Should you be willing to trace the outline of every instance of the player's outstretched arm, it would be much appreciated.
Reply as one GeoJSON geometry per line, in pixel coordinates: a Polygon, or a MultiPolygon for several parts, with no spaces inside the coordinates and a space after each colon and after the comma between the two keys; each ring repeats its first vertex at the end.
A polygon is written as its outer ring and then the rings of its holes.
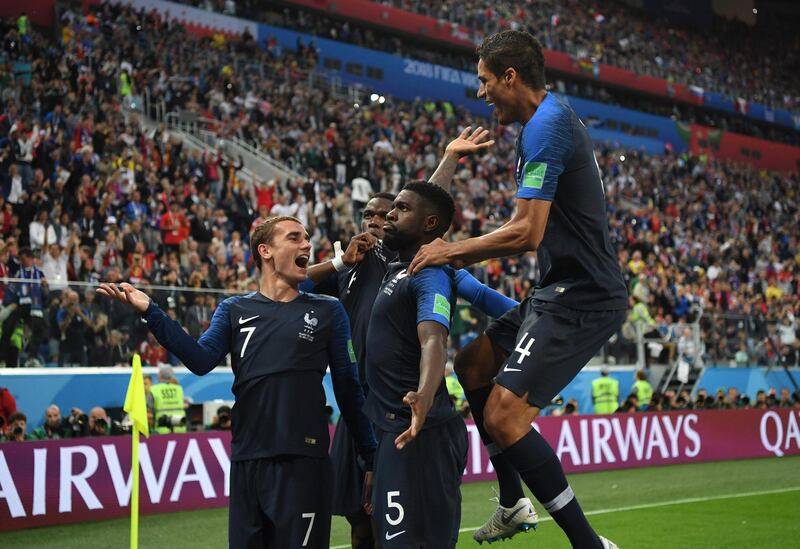
{"type": "MultiPolygon", "coordinates": [[[[340,257],[341,264],[335,258],[309,267],[308,272],[308,280],[315,284],[323,281],[339,270],[349,268],[362,261],[368,251],[374,247],[377,242],[377,238],[369,233],[361,233],[353,237],[342,255],[340,250],[334,250],[341,254],[334,257],[340,257]]],[[[313,287],[305,283],[300,288],[305,291],[312,291],[313,287]]]]}
{"type": "Polygon", "coordinates": [[[494,318],[498,318],[511,309],[517,306],[519,303],[513,299],[504,295],[480,282],[467,271],[463,269],[459,269],[456,273],[457,292],[458,296],[468,301],[475,306],[485,314],[494,318]]]}
{"type": "Polygon", "coordinates": [[[471,127],[467,126],[458,137],[449,143],[441,160],[436,170],[429,180],[430,183],[440,186],[449,191],[453,177],[457,169],[458,163],[461,157],[482,152],[486,150],[495,144],[495,140],[487,140],[489,135],[489,131],[480,126],[470,133],[471,127]]]}
{"type": "Polygon", "coordinates": [[[349,321],[343,306],[337,300],[333,309],[335,317],[333,333],[329,346],[329,363],[335,396],[345,421],[357,443],[359,454],[364,460],[368,471],[372,471],[375,449],[377,444],[371,423],[362,410],[365,401],[365,397],[359,376],[355,353],[353,349],[349,321]]]}
{"type": "Polygon", "coordinates": [[[434,397],[444,377],[446,358],[446,345],[448,334],[447,328],[437,321],[429,320],[418,323],[417,327],[418,335],[421,347],[420,378],[418,389],[407,393],[403,400],[405,404],[411,407],[412,417],[410,427],[395,439],[396,448],[401,449],[407,444],[414,440],[421,431],[425,422],[427,414],[432,405],[434,397]]]}
{"type": "Polygon", "coordinates": [[[208,329],[196,340],[186,333],[177,321],[170,319],[150,298],[147,294],[127,283],[117,285],[104,283],[96,291],[100,294],[118,300],[142,315],[148,325],[148,329],[155,335],[160,344],[177,356],[188,369],[198,375],[203,375],[211,371],[225,356],[230,350],[230,329],[227,300],[220,303],[215,311],[208,329]]]}
{"type": "Polygon", "coordinates": [[[530,199],[517,199],[516,213],[513,218],[496,230],[483,236],[448,243],[442,239],[437,239],[430,243],[422,246],[413,259],[408,269],[409,275],[414,275],[426,267],[449,264],[458,268],[489,259],[510,256],[536,250],[544,235],[551,204],[550,200],[530,199]]]}

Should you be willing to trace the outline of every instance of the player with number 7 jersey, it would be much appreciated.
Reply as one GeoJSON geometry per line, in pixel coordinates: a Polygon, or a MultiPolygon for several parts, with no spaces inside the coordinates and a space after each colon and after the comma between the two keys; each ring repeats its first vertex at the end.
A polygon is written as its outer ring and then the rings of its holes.
{"type": "Polygon", "coordinates": [[[298,285],[305,279],[311,246],[304,226],[294,217],[278,217],[267,220],[252,233],[251,244],[255,261],[261,272],[260,291],[225,299],[216,309],[209,328],[197,341],[185,333],[177,322],[168,318],[145,294],[129,285],[102,284],[98,292],[123,301],[141,313],[151,332],[195,374],[207,374],[230,353],[234,378],[232,390],[237,400],[232,409],[232,443],[230,483],[229,540],[230,548],[328,547],[330,532],[332,471],[328,454],[329,440],[325,393],[321,382],[330,365],[334,391],[367,469],[371,472],[376,443],[370,424],[361,409],[365,401],[350,337],[349,321],[342,305],[334,298],[301,292],[298,285]]]}

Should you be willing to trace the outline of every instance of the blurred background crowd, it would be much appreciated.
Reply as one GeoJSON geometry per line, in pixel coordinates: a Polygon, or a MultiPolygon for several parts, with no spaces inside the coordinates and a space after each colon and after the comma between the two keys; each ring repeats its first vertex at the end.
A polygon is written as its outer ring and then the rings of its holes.
{"type": "MultiPolygon", "coordinates": [[[[434,171],[444,146],[466,125],[493,125],[448,102],[369,102],[358,107],[313,85],[307,77],[319,57],[312,43],[291,51],[268,43],[260,50],[252,38],[194,37],[172,21],[106,4],[88,17],[66,12],[58,38],[46,36],[11,19],[0,22],[3,45],[0,55],[0,274],[18,281],[0,285],[3,301],[2,348],[5,365],[127,365],[134,350],[142,353],[147,363],[178,362],[156,343],[138,317],[115,303],[94,297],[93,283],[125,280],[151,289],[155,300],[197,338],[208,324],[216,303],[227,295],[257,288],[247,240],[251,227],[271,214],[296,215],[311,229],[316,262],[329,258],[334,240],[345,242],[358,231],[361,208],[373,192],[399,190],[404,181],[428,177],[434,171]],[[240,138],[294,169],[298,177],[267,181],[241,176],[241,160],[220,151],[191,152],[163,125],[146,131],[128,105],[145,91],[172,110],[190,111],[208,122],[221,139],[240,138]],[[246,69],[256,63],[261,72],[246,69]]],[[[638,331],[662,346],[657,357],[719,364],[796,365],[798,352],[797,318],[800,313],[800,217],[797,175],[772,173],[687,155],[647,156],[638,152],[603,148],[596,152],[606,188],[611,232],[631,293],[631,314],[625,328],[605,350],[618,362],[633,362],[632,334],[638,331]],[[689,337],[695,325],[701,337],[689,337]]],[[[486,154],[463,162],[455,178],[456,215],[451,238],[474,237],[502,224],[514,209],[514,127],[492,127],[497,144],[486,154]]],[[[476,277],[520,300],[535,286],[539,269],[534,255],[486,262],[473,268],[476,277]]],[[[474,1],[448,15],[489,31],[515,18],[494,19],[503,3],[476,20],[474,1]]],[[[456,346],[486,321],[465,307],[465,322],[452,338],[456,346]]],[[[544,39],[569,44],[566,21],[545,33],[544,39]]],[[[610,28],[623,29],[636,24],[610,12],[605,17],[610,28]]],[[[710,46],[697,50],[712,56],[716,50],[710,46]]]]}

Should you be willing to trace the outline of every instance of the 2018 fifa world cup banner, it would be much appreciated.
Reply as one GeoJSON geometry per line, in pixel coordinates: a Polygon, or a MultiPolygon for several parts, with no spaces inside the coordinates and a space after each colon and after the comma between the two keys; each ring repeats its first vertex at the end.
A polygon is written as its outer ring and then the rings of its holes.
{"type": "MultiPolygon", "coordinates": [[[[570,473],[705,461],[712,461],[800,454],[800,411],[792,409],[769,410],[719,410],[692,412],[621,414],[605,416],[544,417],[534,425],[555,449],[565,468],[570,473]]],[[[131,454],[130,439],[126,437],[101,438],[0,444],[0,531],[36,526],[127,516],[129,512],[132,479],[130,471],[131,454]]],[[[225,506],[229,497],[230,434],[223,431],[152,437],[140,444],[140,510],[146,514],[225,506]]],[[[494,472],[474,424],[468,421],[469,453],[463,482],[493,479],[494,472]]]]}

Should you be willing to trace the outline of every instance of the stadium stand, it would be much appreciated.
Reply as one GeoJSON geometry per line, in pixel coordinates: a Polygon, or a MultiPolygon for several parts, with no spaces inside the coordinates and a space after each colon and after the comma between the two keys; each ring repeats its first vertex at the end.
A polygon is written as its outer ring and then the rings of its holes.
{"type": "MultiPolygon", "coordinates": [[[[273,25],[297,30],[318,36],[442,65],[468,71],[474,71],[474,55],[471,51],[461,48],[454,50],[440,44],[436,47],[426,47],[415,37],[410,37],[388,28],[378,29],[350,19],[337,17],[333,14],[310,11],[290,4],[282,6],[253,6],[245,11],[249,17],[273,25]]],[[[666,116],[676,117],[681,120],[777,141],[793,144],[798,144],[797,132],[768,122],[759,122],[739,112],[732,113],[635,92],[617,86],[607,85],[588,74],[582,78],[556,71],[549,72],[554,88],[564,93],[597,99],[607,104],[620,105],[646,112],[666,116]]],[[[531,31],[536,33],[536,28],[531,27],[531,31]]]]}
{"type": "MultiPolygon", "coordinates": [[[[59,292],[67,281],[90,283],[102,278],[163,285],[156,299],[197,330],[220,295],[207,292],[195,296],[177,290],[182,286],[240,292],[255,287],[245,238],[254,219],[278,211],[295,213],[313,226],[317,261],[327,256],[334,240],[347,240],[355,231],[350,181],[365,174],[374,190],[397,190],[403,180],[430,175],[444,142],[463,124],[487,123],[448,103],[387,101],[354,108],[348,100],[312,86],[317,52],[306,44],[296,51],[268,47],[255,58],[269,74],[267,82],[240,68],[253,61],[253,38],[194,38],[173,22],[107,5],[90,18],[67,17],[58,45],[33,30],[20,41],[15,21],[4,21],[5,58],[17,70],[6,71],[0,125],[6,139],[3,151],[3,237],[10,275],[17,274],[19,249],[31,246],[54,291],[42,308],[50,344],[22,354],[24,360],[59,363],[59,309],[66,316],[71,292],[59,292]],[[240,137],[303,175],[305,180],[253,181],[236,172],[236,160],[216,151],[189,151],[162,125],[145,131],[126,104],[145,89],[169,111],[184,109],[219,123],[215,130],[220,138],[240,137]],[[40,233],[54,234],[59,247],[44,251],[34,228],[43,210],[51,221],[40,222],[40,233]]],[[[708,363],[797,364],[796,320],[799,302],[797,175],[762,172],[685,155],[648,156],[619,150],[604,150],[597,156],[608,188],[612,233],[634,294],[647,308],[651,329],[665,347],[689,351],[708,363]],[[685,324],[699,321],[700,342],[680,345],[685,324]]],[[[499,127],[493,154],[467,161],[457,175],[456,238],[484,232],[508,217],[515,196],[507,175],[514,161],[513,131],[499,127]]],[[[78,352],[77,364],[123,363],[124,352],[113,362],[110,350],[121,343],[135,350],[145,343],[146,331],[131,316],[90,299],[85,287],[73,285],[93,325],[83,344],[96,350],[93,357],[78,352]]],[[[476,275],[510,294],[524,297],[536,280],[535,257],[490,262],[476,268],[476,275]]],[[[623,335],[608,349],[622,361],[633,354],[623,335]]]]}
{"type": "Polygon", "coordinates": [[[800,106],[797,48],[775,40],[774,36],[792,36],[791,23],[778,15],[758,14],[756,25],[750,26],[742,22],[715,17],[701,31],[697,26],[680,25],[660,17],[647,16],[629,3],[616,1],[601,4],[587,0],[520,2],[491,2],[476,0],[452,4],[425,0],[383,0],[382,3],[465,26],[483,36],[508,28],[529,30],[539,35],[545,47],[566,52],[577,57],[587,57],[636,72],[717,91],[729,95],[767,104],[771,107],[795,110],[800,106]]]}

